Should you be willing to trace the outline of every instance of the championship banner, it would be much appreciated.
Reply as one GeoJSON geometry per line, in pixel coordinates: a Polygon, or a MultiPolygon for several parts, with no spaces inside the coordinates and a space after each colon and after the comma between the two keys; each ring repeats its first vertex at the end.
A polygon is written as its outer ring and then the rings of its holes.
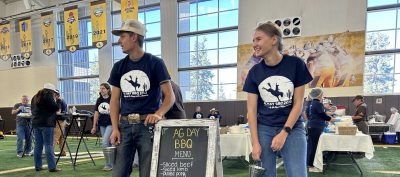
{"type": "Polygon", "coordinates": [[[137,20],[138,18],[138,0],[121,0],[121,14],[122,22],[123,22],[127,19],[132,19],[137,20]]]}
{"type": "Polygon", "coordinates": [[[67,50],[71,52],[75,52],[78,49],[79,45],[79,38],[78,19],[78,6],[72,6],[64,9],[64,19],[65,41],[67,50]]]}
{"type": "Polygon", "coordinates": [[[30,58],[30,57],[32,53],[32,40],[31,21],[30,17],[26,17],[28,18],[24,18],[19,21],[20,37],[20,42],[21,46],[20,47],[21,55],[25,58],[30,58]]]}
{"type": "Polygon", "coordinates": [[[0,24],[0,58],[5,61],[11,58],[11,54],[10,39],[10,27],[11,27],[9,22],[5,22],[7,23],[0,24]]]}
{"type": "Polygon", "coordinates": [[[105,45],[107,44],[107,32],[106,13],[105,15],[106,9],[106,5],[105,0],[101,0],[97,1],[91,2],[91,8],[90,12],[93,12],[91,13],[92,35],[92,45],[98,47],[96,48],[101,48],[105,45]]]}
{"type": "Polygon", "coordinates": [[[53,12],[49,11],[51,12],[46,12],[41,14],[41,20],[42,38],[42,43],[43,53],[49,56],[55,51],[54,36],[54,25],[53,21],[54,19],[53,12]]]}

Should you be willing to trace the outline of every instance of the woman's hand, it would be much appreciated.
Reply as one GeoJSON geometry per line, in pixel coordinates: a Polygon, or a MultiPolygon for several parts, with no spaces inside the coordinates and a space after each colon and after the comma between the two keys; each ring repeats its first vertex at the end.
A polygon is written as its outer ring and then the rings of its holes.
{"type": "Polygon", "coordinates": [[[280,151],[283,147],[285,142],[288,135],[288,133],[282,130],[282,131],[273,138],[271,145],[271,149],[274,151],[280,151]]]}
{"type": "Polygon", "coordinates": [[[94,134],[95,134],[97,130],[95,126],[91,129],[91,133],[94,134]]]}
{"type": "Polygon", "coordinates": [[[258,143],[254,143],[253,146],[252,152],[252,156],[253,160],[258,161],[260,160],[261,150],[262,152],[261,147],[262,146],[258,143]]]}

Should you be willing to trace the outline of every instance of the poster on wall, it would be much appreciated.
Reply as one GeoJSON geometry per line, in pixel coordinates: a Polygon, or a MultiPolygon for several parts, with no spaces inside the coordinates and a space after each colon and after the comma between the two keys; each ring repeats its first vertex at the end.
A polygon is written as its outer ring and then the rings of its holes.
{"type": "Polygon", "coordinates": [[[24,18],[19,21],[20,37],[20,49],[21,55],[25,58],[30,58],[30,57],[32,54],[32,40],[31,25],[31,21],[30,17],[26,17],[28,18],[24,18]]]}
{"type": "Polygon", "coordinates": [[[138,18],[138,0],[121,0],[121,14],[122,22],[123,22],[127,19],[132,19],[137,20],[138,18]]]}
{"type": "Polygon", "coordinates": [[[5,22],[5,23],[0,24],[0,58],[5,61],[11,58],[10,33],[10,27],[11,27],[9,22],[5,22]]]}
{"type": "Polygon", "coordinates": [[[102,48],[103,46],[107,44],[107,30],[106,26],[107,26],[106,16],[105,11],[106,13],[106,5],[105,0],[101,0],[97,1],[91,2],[91,9],[92,39],[92,45],[98,48],[102,48]]]}
{"type": "Polygon", "coordinates": [[[54,21],[53,12],[49,11],[51,12],[46,12],[41,14],[41,20],[42,38],[42,43],[43,53],[49,56],[55,51],[54,36],[54,26],[53,19],[54,21]]]}
{"type": "Polygon", "coordinates": [[[325,35],[296,38],[289,38],[284,40],[284,46],[283,53],[285,54],[297,56],[304,60],[308,69],[313,77],[313,80],[308,85],[309,88],[320,87],[327,88],[342,87],[363,86],[364,57],[365,55],[365,31],[359,31],[355,32],[348,32],[325,35]]]}
{"type": "MultiPolygon", "coordinates": [[[[300,57],[306,63],[307,67],[314,78],[307,86],[307,88],[322,87],[326,88],[343,87],[362,86],[363,82],[364,59],[365,51],[365,31],[358,31],[356,32],[348,32],[308,37],[288,38],[284,39],[284,45],[283,54],[292,55],[300,57]]],[[[256,64],[258,63],[263,59],[252,56],[254,52],[252,44],[238,45],[238,84],[237,89],[240,93],[243,89],[243,85],[247,77],[248,71],[256,64]]]]}
{"type": "Polygon", "coordinates": [[[78,49],[79,45],[79,38],[78,19],[78,6],[72,6],[64,9],[64,21],[65,41],[67,50],[71,52],[75,52],[78,49]]]}

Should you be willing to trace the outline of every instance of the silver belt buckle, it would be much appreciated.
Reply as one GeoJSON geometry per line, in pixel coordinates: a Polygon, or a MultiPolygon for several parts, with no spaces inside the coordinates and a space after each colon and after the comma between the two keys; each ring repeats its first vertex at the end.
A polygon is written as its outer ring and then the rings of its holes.
{"type": "Polygon", "coordinates": [[[138,114],[130,114],[127,116],[128,118],[129,123],[133,124],[134,123],[139,123],[140,121],[140,115],[138,114]]]}

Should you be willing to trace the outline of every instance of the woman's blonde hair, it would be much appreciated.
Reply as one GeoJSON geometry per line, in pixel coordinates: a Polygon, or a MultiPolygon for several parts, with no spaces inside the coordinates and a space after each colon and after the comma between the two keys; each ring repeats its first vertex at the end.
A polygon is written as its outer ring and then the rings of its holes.
{"type": "Polygon", "coordinates": [[[273,37],[275,36],[277,38],[278,42],[278,49],[280,53],[283,49],[283,44],[282,33],[281,29],[274,23],[269,21],[268,22],[257,25],[259,26],[254,30],[259,31],[261,31],[268,35],[268,36],[273,37]]]}

